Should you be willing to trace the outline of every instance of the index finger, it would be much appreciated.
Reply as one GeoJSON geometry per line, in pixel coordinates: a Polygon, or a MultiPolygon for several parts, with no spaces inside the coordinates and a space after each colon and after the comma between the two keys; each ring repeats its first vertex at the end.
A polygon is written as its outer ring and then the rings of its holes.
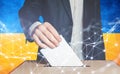
{"type": "Polygon", "coordinates": [[[53,35],[60,43],[61,39],[60,36],[56,29],[49,23],[46,22],[45,24],[47,28],[53,35]]]}

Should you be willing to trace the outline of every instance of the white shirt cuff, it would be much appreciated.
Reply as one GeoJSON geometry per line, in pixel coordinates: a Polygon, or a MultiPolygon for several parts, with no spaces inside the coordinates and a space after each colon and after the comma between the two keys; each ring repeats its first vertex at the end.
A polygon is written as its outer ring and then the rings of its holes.
{"type": "Polygon", "coordinates": [[[37,26],[41,24],[39,21],[34,22],[30,27],[29,30],[29,34],[31,37],[32,39],[32,34],[34,30],[37,26]]]}

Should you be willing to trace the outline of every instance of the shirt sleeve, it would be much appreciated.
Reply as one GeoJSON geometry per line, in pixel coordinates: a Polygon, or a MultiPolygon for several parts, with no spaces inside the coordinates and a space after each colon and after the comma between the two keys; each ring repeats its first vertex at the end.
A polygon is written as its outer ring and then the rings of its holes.
{"type": "Polygon", "coordinates": [[[31,39],[33,39],[32,36],[34,34],[35,30],[41,23],[38,21],[34,22],[30,27],[29,30],[29,34],[31,37],[31,39]]]}

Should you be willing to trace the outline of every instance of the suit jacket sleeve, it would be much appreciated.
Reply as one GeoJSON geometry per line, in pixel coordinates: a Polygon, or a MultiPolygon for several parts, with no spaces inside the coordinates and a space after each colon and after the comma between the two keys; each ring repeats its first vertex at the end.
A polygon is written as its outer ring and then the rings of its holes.
{"type": "Polygon", "coordinates": [[[41,15],[42,15],[41,9],[42,7],[41,8],[42,4],[41,6],[42,2],[39,2],[43,0],[26,0],[24,3],[23,7],[22,7],[19,12],[19,16],[21,24],[21,25],[26,36],[26,39],[31,42],[33,41],[33,40],[29,34],[29,29],[32,24],[36,21],[38,21],[38,17],[41,15]],[[38,11],[38,9],[39,9],[39,10],[38,11]]]}

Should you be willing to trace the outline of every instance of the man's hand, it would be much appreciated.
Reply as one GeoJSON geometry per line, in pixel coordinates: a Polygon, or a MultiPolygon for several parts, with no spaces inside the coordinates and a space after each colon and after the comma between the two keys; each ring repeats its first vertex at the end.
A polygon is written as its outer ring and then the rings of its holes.
{"type": "Polygon", "coordinates": [[[46,22],[44,23],[41,25],[40,25],[36,28],[34,33],[33,36],[32,36],[37,45],[38,45],[42,48],[51,47],[49,48],[54,48],[58,46],[60,41],[61,41],[61,40],[60,36],[56,30],[50,23],[46,22]]]}

